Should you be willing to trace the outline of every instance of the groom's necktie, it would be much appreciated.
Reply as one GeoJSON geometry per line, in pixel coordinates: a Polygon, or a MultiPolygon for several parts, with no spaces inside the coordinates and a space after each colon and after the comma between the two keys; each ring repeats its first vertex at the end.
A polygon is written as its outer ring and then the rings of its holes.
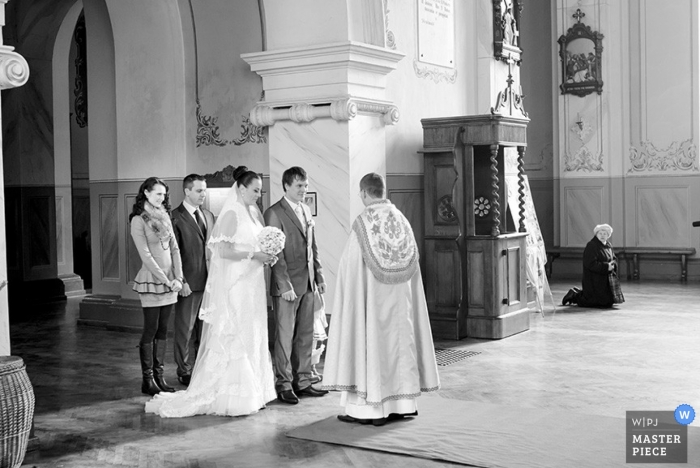
{"type": "Polygon", "coordinates": [[[306,227],[307,221],[306,222],[306,217],[302,206],[301,203],[298,203],[295,208],[295,212],[301,223],[303,227],[306,227]]]}
{"type": "Polygon", "coordinates": [[[207,233],[206,226],[200,214],[200,210],[196,209],[194,212],[197,223],[202,233],[205,238],[207,233]]]}

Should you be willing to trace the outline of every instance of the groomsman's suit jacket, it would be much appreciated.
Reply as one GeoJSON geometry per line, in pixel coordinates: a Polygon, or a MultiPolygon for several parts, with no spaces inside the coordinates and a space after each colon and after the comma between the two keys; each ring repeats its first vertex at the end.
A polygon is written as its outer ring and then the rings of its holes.
{"type": "Polygon", "coordinates": [[[305,294],[309,286],[312,291],[316,289],[316,285],[325,283],[318,253],[314,228],[310,211],[306,205],[302,204],[307,220],[307,226],[303,226],[290,204],[283,198],[265,211],[265,225],[277,227],[283,231],[286,237],[285,247],[282,253],[278,255],[278,261],[272,268],[272,275],[269,293],[273,296],[280,296],[293,288],[297,296],[305,294]]]}
{"type": "Polygon", "coordinates": [[[207,253],[206,244],[211,234],[215,220],[214,215],[209,211],[200,207],[205,219],[207,233],[205,239],[194,218],[187,210],[183,203],[172,211],[173,229],[180,249],[184,278],[192,291],[204,291],[207,277],[207,253]]]}

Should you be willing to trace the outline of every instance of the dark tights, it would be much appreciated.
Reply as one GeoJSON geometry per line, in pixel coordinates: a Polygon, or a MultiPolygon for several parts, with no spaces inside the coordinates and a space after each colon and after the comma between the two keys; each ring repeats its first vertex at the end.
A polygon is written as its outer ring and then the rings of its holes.
{"type": "Polygon", "coordinates": [[[167,337],[169,317],[174,309],[174,304],[155,307],[143,307],[144,323],[143,333],[140,342],[142,344],[146,344],[151,343],[155,340],[165,340],[167,337]]]}

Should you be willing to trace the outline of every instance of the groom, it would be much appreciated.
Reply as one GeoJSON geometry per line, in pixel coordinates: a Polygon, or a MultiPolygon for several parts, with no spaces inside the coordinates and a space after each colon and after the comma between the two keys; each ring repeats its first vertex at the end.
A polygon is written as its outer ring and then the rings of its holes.
{"type": "Polygon", "coordinates": [[[283,173],[282,181],[285,194],[282,199],[270,207],[264,214],[266,225],[280,228],[286,236],[285,248],[272,268],[270,290],[273,300],[276,328],[273,356],[276,376],[276,390],[280,401],[289,404],[297,404],[300,396],[320,397],[329,392],[312,388],[311,358],[312,353],[314,310],[314,290],[325,293],[325,283],[317,249],[314,226],[309,209],[303,201],[308,188],[307,173],[300,167],[291,167],[283,173]]]}

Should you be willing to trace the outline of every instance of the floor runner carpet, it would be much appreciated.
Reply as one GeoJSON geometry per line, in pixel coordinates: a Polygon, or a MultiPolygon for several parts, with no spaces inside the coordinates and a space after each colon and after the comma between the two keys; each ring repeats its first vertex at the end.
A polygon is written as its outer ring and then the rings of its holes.
{"type": "MultiPolygon", "coordinates": [[[[579,414],[558,410],[506,407],[497,405],[432,397],[423,397],[418,400],[420,414],[417,418],[391,422],[381,427],[344,423],[334,416],[291,431],[289,437],[445,461],[484,468],[609,468],[635,466],[626,462],[626,426],[624,417],[610,417],[579,414]]],[[[654,467],[700,466],[700,428],[692,426],[688,427],[688,465],[654,463],[654,467]]]]}

